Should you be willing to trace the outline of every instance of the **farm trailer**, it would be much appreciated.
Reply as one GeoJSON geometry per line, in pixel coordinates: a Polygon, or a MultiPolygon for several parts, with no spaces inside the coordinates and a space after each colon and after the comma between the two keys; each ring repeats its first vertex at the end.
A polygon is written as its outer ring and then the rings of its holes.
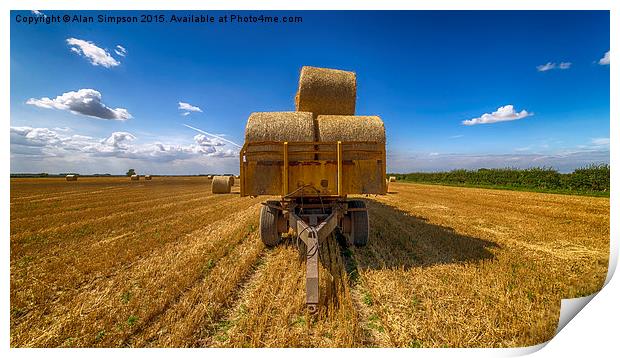
{"type": "Polygon", "coordinates": [[[260,212],[260,236],[265,245],[271,247],[280,243],[284,234],[291,234],[305,244],[306,269],[306,302],[309,312],[316,312],[319,299],[319,246],[335,232],[343,234],[349,245],[364,246],[368,242],[369,230],[368,212],[364,201],[347,199],[349,194],[385,194],[387,190],[385,142],[360,141],[310,142],[277,142],[273,141],[245,142],[240,153],[240,196],[279,195],[280,200],[271,200],[264,202],[260,212]],[[291,161],[291,153],[296,158],[291,161]]]}

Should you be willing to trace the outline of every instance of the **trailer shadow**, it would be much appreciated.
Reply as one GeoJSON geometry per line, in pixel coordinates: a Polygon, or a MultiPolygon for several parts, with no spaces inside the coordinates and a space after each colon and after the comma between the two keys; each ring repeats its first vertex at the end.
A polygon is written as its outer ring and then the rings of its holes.
{"type": "Polygon", "coordinates": [[[405,268],[423,267],[437,265],[476,262],[486,260],[493,260],[495,256],[491,250],[501,248],[497,243],[479,238],[459,234],[451,228],[429,223],[425,218],[413,216],[395,207],[371,199],[367,199],[370,223],[370,234],[368,246],[360,248],[355,248],[355,266],[362,269],[405,268]]]}

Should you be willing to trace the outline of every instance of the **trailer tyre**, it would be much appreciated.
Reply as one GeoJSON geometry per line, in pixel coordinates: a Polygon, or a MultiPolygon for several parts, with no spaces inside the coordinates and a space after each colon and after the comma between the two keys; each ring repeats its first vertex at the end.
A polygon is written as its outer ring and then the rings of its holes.
{"type": "MultiPolygon", "coordinates": [[[[369,220],[367,211],[351,211],[350,215],[352,220],[352,234],[353,244],[358,247],[366,246],[369,236],[369,220]]],[[[353,200],[348,203],[349,208],[362,209],[360,208],[366,209],[366,203],[361,200],[353,200]]]]}
{"type": "Polygon", "coordinates": [[[279,211],[276,209],[263,205],[260,212],[260,233],[261,239],[264,244],[269,247],[273,247],[280,243],[281,239],[277,229],[277,222],[279,211]]]}

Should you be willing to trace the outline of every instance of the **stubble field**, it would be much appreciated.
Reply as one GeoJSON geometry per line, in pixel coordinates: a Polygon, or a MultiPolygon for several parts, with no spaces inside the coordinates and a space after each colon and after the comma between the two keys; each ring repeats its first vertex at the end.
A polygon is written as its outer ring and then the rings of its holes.
{"type": "Polygon", "coordinates": [[[266,249],[258,236],[258,212],[263,198],[239,198],[237,182],[232,194],[212,195],[209,180],[203,177],[157,177],[149,182],[131,182],[126,178],[80,178],[76,183],[59,179],[11,179],[10,293],[11,347],[491,347],[533,346],[553,337],[559,316],[560,298],[586,296],[600,289],[606,276],[609,252],[609,199],[589,197],[397,183],[391,183],[389,195],[364,198],[369,206],[371,234],[367,248],[346,248],[334,243],[321,246],[323,306],[317,315],[305,314],[305,266],[293,244],[266,249]]]}

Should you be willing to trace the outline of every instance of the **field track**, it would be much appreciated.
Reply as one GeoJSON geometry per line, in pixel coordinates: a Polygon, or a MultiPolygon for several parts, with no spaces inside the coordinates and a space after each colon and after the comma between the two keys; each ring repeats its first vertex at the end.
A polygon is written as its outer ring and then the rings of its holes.
{"type": "Polygon", "coordinates": [[[365,198],[370,210],[371,238],[366,248],[345,248],[334,242],[321,246],[323,306],[317,315],[309,316],[304,310],[305,266],[293,244],[266,250],[257,234],[260,203],[268,198],[239,198],[237,182],[232,194],[211,195],[210,181],[204,177],[156,177],[151,181],[132,182],[127,178],[80,178],[76,183],[58,179],[11,179],[10,295],[12,347],[348,347],[508,347],[534,345],[552,338],[556,328],[561,298],[586,296],[600,289],[607,273],[609,250],[609,198],[601,198],[399,183],[391,183],[389,195],[365,198]]]}

